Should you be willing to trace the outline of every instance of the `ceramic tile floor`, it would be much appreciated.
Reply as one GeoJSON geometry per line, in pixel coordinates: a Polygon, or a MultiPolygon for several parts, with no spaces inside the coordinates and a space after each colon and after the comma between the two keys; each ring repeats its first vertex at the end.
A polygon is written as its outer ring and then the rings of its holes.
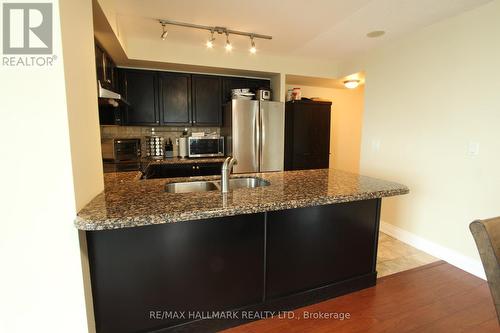
{"type": "Polygon", "coordinates": [[[377,269],[379,278],[388,275],[431,263],[440,260],[432,256],[381,232],[379,236],[379,240],[377,260],[377,269]]]}

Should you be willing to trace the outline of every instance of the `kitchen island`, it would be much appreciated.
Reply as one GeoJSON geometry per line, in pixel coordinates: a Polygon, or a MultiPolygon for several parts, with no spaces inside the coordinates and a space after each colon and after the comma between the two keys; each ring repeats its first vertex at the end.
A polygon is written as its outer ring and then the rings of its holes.
{"type": "Polygon", "coordinates": [[[210,331],[236,325],[251,319],[248,311],[284,311],[371,286],[376,283],[376,255],[380,214],[381,198],[409,193],[408,187],[399,184],[331,169],[262,173],[244,176],[256,177],[270,185],[254,188],[240,188],[223,195],[218,190],[192,193],[167,193],[164,188],[168,183],[197,180],[216,180],[217,177],[142,180],[139,172],[105,174],[105,190],[81,210],[75,223],[78,228],[86,231],[97,332],[134,332],[191,330],[210,331]],[[231,318],[218,311],[231,311],[231,318]]]}

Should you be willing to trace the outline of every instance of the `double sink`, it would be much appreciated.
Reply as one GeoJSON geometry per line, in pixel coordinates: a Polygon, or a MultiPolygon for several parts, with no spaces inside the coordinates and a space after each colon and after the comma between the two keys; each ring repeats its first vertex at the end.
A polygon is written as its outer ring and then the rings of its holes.
{"type": "MultiPolygon", "coordinates": [[[[168,183],[165,187],[165,191],[169,193],[182,193],[203,192],[219,190],[220,192],[221,186],[221,180],[215,181],[202,181],[184,182],[168,183]]],[[[243,177],[239,178],[229,178],[229,189],[231,190],[241,188],[255,188],[270,185],[270,182],[261,178],[255,177],[243,177]]]]}

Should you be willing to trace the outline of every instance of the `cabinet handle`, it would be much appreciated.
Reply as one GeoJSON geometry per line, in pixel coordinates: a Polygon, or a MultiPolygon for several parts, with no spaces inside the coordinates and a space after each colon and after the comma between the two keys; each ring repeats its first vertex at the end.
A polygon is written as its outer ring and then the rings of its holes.
{"type": "Polygon", "coordinates": [[[157,120],[156,123],[159,123],[159,120],[157,120]]]}

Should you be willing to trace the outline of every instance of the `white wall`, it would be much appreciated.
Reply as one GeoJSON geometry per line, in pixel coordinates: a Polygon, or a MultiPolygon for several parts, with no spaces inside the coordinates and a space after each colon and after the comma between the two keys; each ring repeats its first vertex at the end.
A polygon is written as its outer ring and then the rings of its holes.
{"type": "Polygon", "coordinates": [[[500,215],[500,201],[498,193],[500,186],[500,130],[500,99],[498,79],[500,74],[500,0],[497,0],[484,6],[438,23],[410,35],[403,40],[395,41],[342,65],[342,72],[347,73],[366,70],[365,106],[361,161],[361,173],[400,182],[408,185],[411,191],[409,195],[383,200],[382,220],[403,234],[412,236],[416,244],[431,244],[433,253],[479,275],[482,274],[475,245],[467,226],[472,220],[500,215]],[[480,143],[479,156],[469,156],[468,151],[469,143],[480,143]]]}
{"type": "MultiPolygon", "coordinates": [[[[84,184],[80,181],[74,182],[79,179],[80,173],[73,174],[70,138],[85,145],[84,130],[70,133],[68,112],[75,111],[75,96],[85,96],[91,90],[95,90],[95,86],[80,86],[83,92],[66,95],[64,64],[74,62],[74,53],[63,54],[61,36],[58,2],[54,0],[54,53],[57,57],[53,67],[0,67],[0,142],[3,159],[0,168],[2,176],[0,200],[1,221],[0,244],[0,332],[88,332],[87,324],[78,233],[73,224],[77,208],[85,203],[78,200],[75,193],[97,193],[102,189],[93,182],[84,184]]],[[[90,1],[73,1],[74,7],[65,2],[66,11],[79,11],[82,20],[88,20],[90,1]]],[[[87,75],[94,75],[85,65],[80,68],[73,66],[71,76],[81,75],[84,83],[87,75]]],[[[78,47],[83,54],[88,54],[86,39],[78,40],[79,35],[69,47],[78,47]]],[[[80,157],[81,163],[93,164],[92,158],[86,160],[80,157]]],[[[78,125],[87,128],[91,125],[84,122],[78,125]]],[[[82,22],[75,21],[76,26],[82,22]]]]}
{"type": "Polygon", "coordinates": [[[364,87],[362,86],[352,90],[348,89],[342,89],[314,86],[290,84],[286,85],[287,90],[296,87],[301,88],[302,97],[317,97],[332,101],[331,123],[330,146],[330,160],[329,167],[337,169],[357,173],[359,172],[362,123],[363,111],[364,87]]]}
{"type": "Polygon", "coordinates": [[[100,132],[97,99],[96,71],[91,0],[61,2],[61,20],[65,78],[69,126],[75,188],[75,196],[77,212],[81,209],[103,189],[103,170],[100,143],[100,132]]]}

